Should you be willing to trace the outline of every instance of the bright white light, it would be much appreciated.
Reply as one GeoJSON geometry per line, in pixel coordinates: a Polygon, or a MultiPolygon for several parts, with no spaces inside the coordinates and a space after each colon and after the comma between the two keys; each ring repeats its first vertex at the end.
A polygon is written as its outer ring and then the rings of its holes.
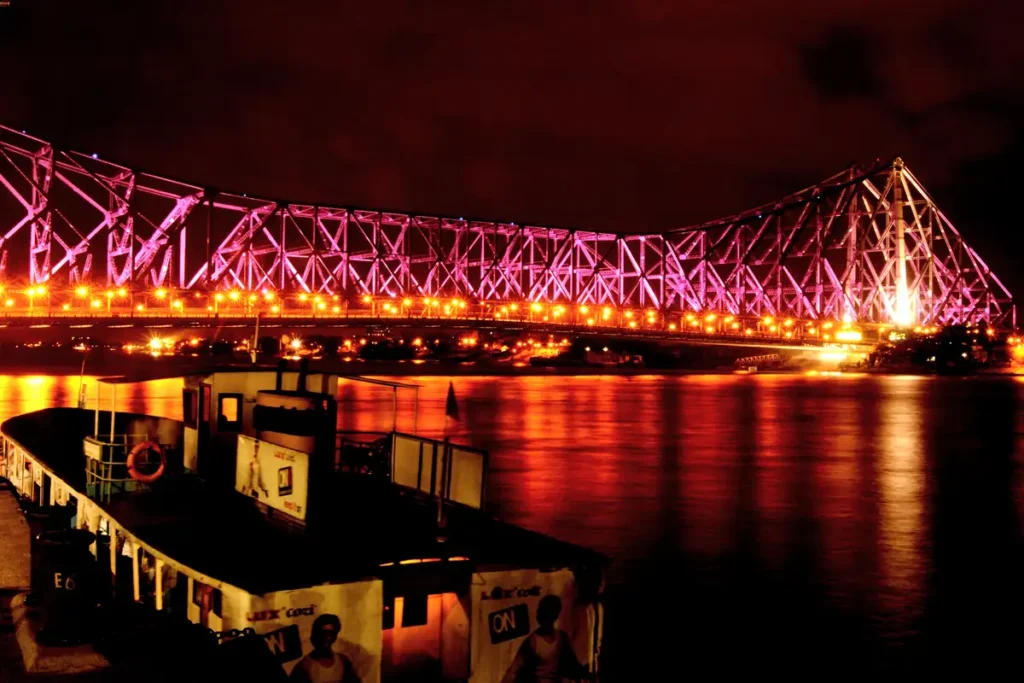
{"type": "Polygon", "coordinates": [[[913,323],[912,319],[909,296],[904,290],[897,294],[896,308],[894,316],[894,321],[897,326],[902,327],[908,327],[913,323]]]}

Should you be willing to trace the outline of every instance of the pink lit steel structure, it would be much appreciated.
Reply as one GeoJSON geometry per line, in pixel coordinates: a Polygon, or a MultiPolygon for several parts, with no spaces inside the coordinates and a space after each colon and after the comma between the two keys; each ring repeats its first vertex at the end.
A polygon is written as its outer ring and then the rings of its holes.
{"type": "Polygon", "coordinates": [[[651,308],[665,312],[691,310],[899,324],[942,324],[984,321],[1005,327],[1016,324],[1012,295],[960,235],[901,159],[852,167],[818,184],[772,203],[717,221],[655,234],[622,234],[262,200],[138,172],[91,155],[62,150],[24,133],[0,126],[0,273],[4,280],[47,285],[52,292],[86,282],[140,291],[163,287],[179,290],[272,289],[281,293],[327,292],[348,297],[454,296],[487,301],[535,301],[651,308]]]}

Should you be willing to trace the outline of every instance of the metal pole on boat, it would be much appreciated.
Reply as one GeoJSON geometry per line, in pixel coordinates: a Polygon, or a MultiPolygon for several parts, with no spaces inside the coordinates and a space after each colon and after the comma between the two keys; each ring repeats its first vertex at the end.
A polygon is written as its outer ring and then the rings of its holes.
{"type": "Polygon", "coordinates": [[[110,443],[113,444],[115,437],[115,426],[116,404],[116,384],[112,384],[111,407],[110,443]]]}
{"type": "Polygon", "coordinates": [[[80,377],[78,397],[77,398],[78,406],[81,410],[85,408],[84,377],[84,371],[89,350],[87,348],[83,355],[83,360],[80,373],[80,377]]]}
{"type": "Polygon", "coordinates": [[[96,401],[94,415],[94,438],[98,439],[99,419],[101,388],[102,384],[99,380],[97,384],[96,401]]]}
{"type": "Polygon", "coordinates": [[[438,485],[438,499],[437,522],[439,528],[442,528],[444,524],[443,515],[443,506],[445,485],[447,478],[447,459],[449,444],[448,429],[449,417],[446,411],[444,426],[444,432],[441,459],[441,476],[438,485]]]}
{"type": "Polygon", "coordinates": [[[250,351],[251,362],[255,365],[257,360],[259,337],[259,328],[260,312],[257,310],[255,317],[255,328],[252,348],[250,351]]]}

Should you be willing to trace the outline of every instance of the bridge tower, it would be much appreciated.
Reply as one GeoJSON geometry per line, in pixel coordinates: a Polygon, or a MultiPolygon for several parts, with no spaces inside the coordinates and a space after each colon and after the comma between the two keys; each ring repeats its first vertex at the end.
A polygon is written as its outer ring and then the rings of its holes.
{"type": "Polygon", "coordinates": [[[907,259],[905,233],[906,225],[904,218],[904,205],[902,187],[903,160],[897,157],[893,162],[890,182],[893,194],[892,205],[892,227],[895,239],[895,251],[896,283],[894,322],[901,327],[911,326],[915,323],[914,312],[911,308],[911,303],[907,283],[907,259]]]}

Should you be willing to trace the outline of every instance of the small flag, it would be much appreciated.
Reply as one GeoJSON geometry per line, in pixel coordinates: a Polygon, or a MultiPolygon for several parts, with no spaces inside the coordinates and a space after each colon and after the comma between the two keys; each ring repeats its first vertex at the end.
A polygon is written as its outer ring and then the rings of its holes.
{"type": "Polygon", "coordinates": [[[450,381],[446,402],[445,416],[457,421],[459,420],[459,412],[453,385],[450,381]]]}

